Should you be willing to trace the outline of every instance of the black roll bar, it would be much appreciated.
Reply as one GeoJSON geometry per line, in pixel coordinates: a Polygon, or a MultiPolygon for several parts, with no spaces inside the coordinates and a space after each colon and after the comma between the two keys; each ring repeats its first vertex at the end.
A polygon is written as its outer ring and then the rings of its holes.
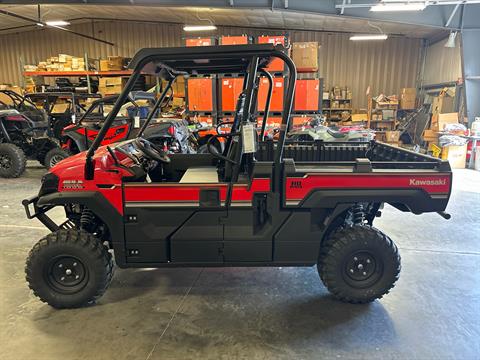
{"type": "Polygon", "coordinates": [[[111,126],[116,116],[123,105],[128,96],[131,89],[139,78],[141,74],[141,70],[146,63],[146,59],[138,63],[132,74],[128,80],[125,86],[114,105],[112,109],[107,116],[104,124],[99,132],[96,137],[91,146],[88,150],[86,156],[86,161],[85,165],[84,174],[86,180],[92,180],[94,177],[94,163],[92,159],[93,155],[100,145],[106,134],[108,130],[111,126]]]}
{"type": "MultiPolygon", "coordinates": [[[[253,56],[249,65],[247,76],[246,93],[246,97],[243,114],[242,118],[243,122],[250,120],[248,115],[254,112],[251,106],[255,106],[254,95],[254,89],[257,76],[256,77],[259,59],[258,56],[253,56]]],[[[235,131],[239,131],[236,128],[235,131]]]]}
{"type": "Polygon", "coordinates": [[[273,92],[273,76],[267,71],[263,69],[260,69],[260,73],[266,77],[268,77],[267,78],[269,82],[269,88],[268,90],[266,102],[264,110],[264,114],[262,122],[261,133],[261,138],[260,136],[261,141],[264,141],[265,137],[265,133],[267,121],[268,119],[268,115],[270,108],[271,99],[273,92]]]}
{"type": "Polygon", "coordinates": [[[157,100],[144,123],[140,129],[137,136],[141,136],[153,117],[155,113],[162,103],[165,98],[167,93],[171,88],[173,82],[175,81],[176,77],[172,77],[168,82],[162,93],[158,99],[157,100]]]}
{"type": "MultiPolygon", "coordinates": [[[[85,180],[92,180],[94,175],[94,163],[92,159],[93,155],[100,145],[121,107],[127,98],[129,93],[140,76],[142,68],[157,57],[154,53],[144,52],[144,54],[137,53],[131,63],[133,71],[125,86],[107,117],[103,126],[86,154],[85,175],[85,180]]],[[[293,62],[280,48],[284,47],[275,47],[273,51],[268,50],[268,56],[280,58],[286,63],[289,70],[289,78],[286,98],[280,131],[280,135],[275,156],[275,163],[276,165],[275,176],[281,176],[281,171],[280,166],[282,158],[286,135],[293,103],[293,95],[295,88],[295,83],[297,74],[295,66],[293,62]]],[[[232,51],[236,46],[222,46],[217,49],[214,47],[207,47],[217,55],[221,55],[223,59],[235,58],[239,56],[244,58],[251,57],[250,67],[253,61],[256,65],[253,73],[256,73],[256,68],[258,64],[260,50],[268,49],[265,43],[265,46],[255,45],[238,45],[245,51],[232,51]]],[[[174,60],[179,55],[175,52],[183,51],[182,55],[184,59],[194,59],[205,49],[198,49],[192,48],[187,50],[178,48],[163,49],[162,60],[174,60]]],[[[250,113],[252,104],[252,94],[250,93],[246,100],[244,112],[244,117],[250,113]]],[[[278,187],[279,182],[272,182],[278,187]]],[[[159,51],[157,48],[153,51],[159,51]]]]}

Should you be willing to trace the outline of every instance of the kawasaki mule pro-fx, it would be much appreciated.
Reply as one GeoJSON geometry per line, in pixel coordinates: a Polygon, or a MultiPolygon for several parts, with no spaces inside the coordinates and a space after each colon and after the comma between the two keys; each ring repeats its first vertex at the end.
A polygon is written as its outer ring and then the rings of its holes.
{"type": "Polygon", "coordinates": [[[269,44],[141,49],[130,63],[133,73],[89,150],[62,161],[45,175],[38,195],[23,201],[28,217],[39,219],[51,232],[34,246],[27,259],[26,276],[30,287],[41,300],[57,308],[76,307],[93,302],[103,294],[111,281],[114,266],[111,252],[118,267],[241,266],[317,266],[322,282],[336,298],[353,303],[366,303],[382,297],[394,286],[400,272],[400,256],[392,239],[371,225],[383,204],[388,203],[400,210],[416,213],[437,212],[444,217],[451,189],[451,170],[447,162],[375,142],[341,143],[309,142],[285,143],[296,80],[296,68],[283,47],[269,44]],[[244,89],[239,96],[231,133],[214,135],[209,145],[218,137],[226,138],[223,154],[214,150],[212,145],[208,154],[167,154],[143,137],[143,132],[177,76],[217,73],[244,73],[244,89]],[[135,139],[99,147],[140,73],[153,74],[168,82],[135,139]],[[267,111],[259,133],[255,127],[258,85],[260,77],[272,78],[264,69],[273,58],[282,58],[289,70],[279,141],[264,141],[267,111]],[[59,225],[46,214],[56,206],[64,207],[67,220],[59,225]]]}

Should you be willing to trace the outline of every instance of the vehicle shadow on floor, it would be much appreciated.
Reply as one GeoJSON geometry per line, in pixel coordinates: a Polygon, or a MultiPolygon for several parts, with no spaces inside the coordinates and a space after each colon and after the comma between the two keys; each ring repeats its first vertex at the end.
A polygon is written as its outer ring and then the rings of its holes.
{"type": "Polygon", "coordinates": [[[118,269],[110,288],[97,305],[79,309],[58,311],[47,306],[38,309],[34,322],[40,330],[64,342],[72,330],[72,320],[82,318],[80,328],[89,333],[101,333],[107,324],[113,319],[118,328],[129,329],[133,326],[139,332],[138,321],[142,321],[141,328],[152,330],[152,335],[161,331],[172,315],[176,314],[159,348],[173,346],[178,339],[182,339],[182,346],[186,348],[198,348],[199,336],[204,347],[213,346],[220,338],[225,340],[224,348],[247,348],[253,343],[260,347],[278,349],[299,347],[299,351],[314,352],[316,348],[341,349],[361,352],[375,350],[395,341],[396,337],[395,327],[388,313],[380,301],[363,305],[346,304],[334,299],[319,282],[317,275],[312,269],[279,271],[274,269],[221,269],[179,268],[175,269],[118,269]]]}

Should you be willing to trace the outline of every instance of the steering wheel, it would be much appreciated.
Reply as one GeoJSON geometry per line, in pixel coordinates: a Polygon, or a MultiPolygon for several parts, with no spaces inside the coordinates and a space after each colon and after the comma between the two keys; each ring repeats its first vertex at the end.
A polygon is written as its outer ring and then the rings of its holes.
{"type": "Polygon", "coordinates": [[[164,163],[170,163],[171,159],[168,157],[166,152],[161,149],[151,142],[143,138],[136,138],[135,143],[142,152],[154,160],[164,163]]]}

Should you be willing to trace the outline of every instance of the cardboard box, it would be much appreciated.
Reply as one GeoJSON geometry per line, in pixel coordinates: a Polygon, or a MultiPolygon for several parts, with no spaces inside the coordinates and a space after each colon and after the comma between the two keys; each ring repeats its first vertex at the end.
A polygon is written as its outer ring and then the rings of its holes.
{"type": "Polygon", "coordinates": [[[100,62],[100,71],[114,71],[123,70],[124,58],[122,57],[108,57],[108,59],[101,59],[100,62]]]}
{"type": "Polygon", "coordinates": [[[382,110],[382,115],[384,120],[386,121],[395,120],[395,111],[393,110],[382,110]]]}
{"type": "Polygon", "coordinates": [[[299,71],[318,71],[318,42],[295,42],[292,46],[292,57],[294,62],[296,66],[299,71]]]}
{"type": "Polygon", "coordinates": [[[72,60],[72,56],[71,55],[63,54],[59,54],[58,58],[58,62],[63,63],[68,62],[72,60]]]}
{"type": "Polygon", "coordinates": [[[368,121],[368,115],[366,114],[352,114],[351,117],[351,121],[354,122],[359,122],[368,121]]]}
{"type": "Polygon", "coordinates": [[[448,92],[443,91],[439,96],[433,98],[432,102],[432,106],[431,110],[432,114],[449,113],[453,111],[454,109],[454,93],[453,96],[448,92]]]}
{"type": "Polygon", "coordinates": [[[437,131],[443,131],[445,127],[445,125],[450,124],[454,124],[458,123],[458,113],[446,113],[444,114],[436,114],[432,115],[431,124],[430,129],[437,131]]]}
{"type": "Polygon", "coordinates": [[[185,99],[182,97],[174,97],[172,101],[172,107],[184,107],[185,105],[185,99]]]}
{"type": "Polygon", "coordinates": [[[99,86],[98,93],[102,94],[103,96],[108,95],[118,94],[121,92],[125,85],[128,79],[128,77],[103,77],[99,78],[99,86]]]}
{"type": "Polygon", "coordinates": [[[385,132],[386,142],[391,143],[398,143],[400,139],[400,131],[387,131],[385,132]]]}
{"type": "Polygon", "coordinates": [[[438,143],[439,133],[434,130],[427,130],[429,129],[425,130],[424,129],[423,136],[424,141],[438,143]]]}
{"type": "Polygon", "coordinates": [[[416,107],[416,89],[414,88],[402,88],[400,92],[400,108],[403,109],[415,109],[416,107]]]}
{"type": "Polygon", "coordinates": [[[443,147],[442,150],[441,158],[449,161],[451,167],[455,169],[462,169],[466,167],[467,144],[458,146],[456,145],[447,146],[443,147]]]}

